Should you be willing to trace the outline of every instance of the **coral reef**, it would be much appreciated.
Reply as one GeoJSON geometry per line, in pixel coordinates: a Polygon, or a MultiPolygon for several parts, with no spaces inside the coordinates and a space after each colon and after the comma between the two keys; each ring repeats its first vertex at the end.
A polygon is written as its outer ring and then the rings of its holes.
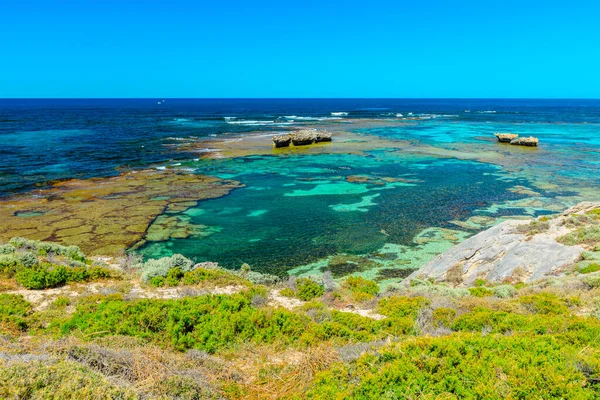
{"type": "MultiPolygon", "coordinates": [[[[0,201],[0,240],[7,240],[17,235],[31,239],[52,241],[67,245],[75,245],[92,254],[117,254],[143,239],[149,226],[164,212],[179,212],[196,205],[199,200],[215,198],[226,195],[232,190],[242,185],[237,182],[199,175],[170,171],[143,170],[124,173],[114,177],[83,180],[70,180],[54,183],[50,188],[37,191],[33,194],[20,195],[0,201]]],[[[157,224],[149,233],[154,240],[158,236],[178,237],[203,234],[202,227],[187,226],[184,221],[173,222],[173,217],[159,219],[157,224]]]]}

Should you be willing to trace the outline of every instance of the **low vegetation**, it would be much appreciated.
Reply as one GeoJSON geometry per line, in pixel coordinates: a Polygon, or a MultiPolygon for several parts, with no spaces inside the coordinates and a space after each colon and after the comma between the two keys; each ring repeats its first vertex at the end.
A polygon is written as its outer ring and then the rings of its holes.
{"type": "Polygon", "coordinates": [[[0,290],[0,398],[237,399],[283,398],[354,399],[389,398],[556,398],[597,399],[600,388],[600,272],[594,266],[594,250],[585,256],[586,268],[575,267],[571,275],[530,284],[494,285],[479,279],[470,289],[415,279],[383,288],[372,281],[356,275],[334,280],[331,275],[284,279],[253,272],[247,264],[233,272],[209,263],[198,264],[180,255],[142,262],[131,258],[109,265],[89,259],[79,251],[30,241],[14,240],[0,247],[4,289],[0,290]]]}

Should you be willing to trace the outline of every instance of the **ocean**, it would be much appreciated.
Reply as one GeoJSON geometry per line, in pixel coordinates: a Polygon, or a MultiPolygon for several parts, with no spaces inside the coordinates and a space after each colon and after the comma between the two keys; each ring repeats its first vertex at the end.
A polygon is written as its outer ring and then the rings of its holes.
{"type": "Polygon", "coordinates": [[[524,218],[559,212],[582,200],[600,200],[600,100],[457,99],[0,99],[0,198],[6,200],[17,194],[33,195],[56,180],[113,176],[132,169],[178,169],[237,181],[245,185],[220,198],[203,201],[177,214],[178,219],[202,229],[203,235],[147,241],[137,250],[148,258],[180,253],[199,261],[215,261],[228,268],[238,268],[244,263],[264,272],[309,274],[334,268],[336,276],[353,273],[382,281],[401,277],[459,241],[506,218],[524,218]],[[204,157],[203,146],[190,151],[190,143],[202,143],[208,153],[212,142],[283,132],[299,127],[324,128],[357,136],[341,150],[300,153],[273,152],[270,148],[235,156],[204,157]],[[540,138],[540,148],[529,149],[497,144],[493,132],[512,132],[540,138]]]}

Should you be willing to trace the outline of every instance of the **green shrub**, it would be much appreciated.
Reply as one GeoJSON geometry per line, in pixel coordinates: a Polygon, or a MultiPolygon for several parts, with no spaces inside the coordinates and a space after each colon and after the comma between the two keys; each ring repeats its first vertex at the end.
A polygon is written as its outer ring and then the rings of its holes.
{"type": "Polygon", "coordinates": [[[324,288],[314,280],[309,278],[301,278],[296,281],[297,292],[296,290],[296,296],[300,299],[306,301],[312,300],[313,298],[322,296],[324,293],[324,288]]]}
{"type": "Polygon", "coordinates": [[[591,288],[596,288],[600,287],[600,275],[595,275],[593,276],[589,276],[584,279],[584,283],[590,287],[591,288]]]}
{"type": "Polygon", "coordinates": [[[0,360],[0,398],[5,399],[110,399],[132,400],[140,398],[133,391],[112,383],[98,372],[74,362],[61,360],[54,362],[50,359],[41,361],[19,362],[4,363],[0,360]]]}
{"type": "Polygon", "coordinates": [[[390,296],[392,297],[385,298],[380,301],[377,308],[377,312],[388,317],[401,318],[403,317],[416,318],[420,311],[423,307],[430,304],[430,300],[424,297],[416,296],[418,297],[390,296]]]}
{"type": "Polygon", "coordinates": [[[564,314],[568,313],[568,308],[565,302],[559,298],[554,294],[542,292],[531,295],[519,297],[518,301],[527,308],[530,312],[540,314],[564,314]]]}
{"type": "Polygon", "coordinates": [[[582,363],[576,363],[572,360],[579,350],[571,346],[558,343],[551,337],[510,336],[494,335],[455,335],[449,337],[409,339],[397,344],[380,349],[377,355],[367,353],[351,364],[337,363],[325,371],[318,373],[304,398],[371,399],[521,399],[535,398],[594,399],[598,396],[594,375],[588,379],[580,370],[582,363]]]}
{"type": "Polygon", "coordinates": [[[32,267],[38,264],[38,260],[36,256],[33,254],[29,252],[25,252],[17,256],[19,263],[25,266],[26,267],[32,267]]]}
{"type": "Polygon", "coordinates": [[[558,238],[557,241],[566,245],[593,244],[600,241],[600,226],[596,225],[586,226],[580,227],[574,231],[558,238]]]}
{"type": "Polygon", "coordinates": [[[474,285],[476,287],[480,287],[485,286],[486,282],[486,280],[479,278],[475,280],[474,285]]]}
{"type": "Polygon", "coordinates": [[[149,299],[132,301],[108,300],[89,302],[78,305],[75,313],[70,321],[62,326],[62,332],[79,331],[85,333],[100,332],[121,335],[133,336],[181,349],[196,348],[211,352],[243,342],[270,343],[277,341],[285,343],[295,342],[308,327],[310,322],[308,317],[280,309],[274,310],[251,307],[250,295],[237,294],[232,296],[213,296],[191,297],[178,300],[161,300],[149,299]]]}
{"type": "Polygon", "coordinates": [[[600,264],[596,263],[591,263],[586,266],[580,269],[579,272],[582,274],[586,274],[595,272],[600,271],[600,264]]]}
{"type": "Polygon", "coordinates": [[[18,268],[19,262],[18,258],[13,254],[0,254],[0,276],[7,278],[12,278],[15,274],[18,268]]]}
{"type": "Polygon", "coordinates": [[[102,278],[106,278],[111,276],[111,271],[103,267],[80,267],[72,268],[61,265],[55,265],[47,263],[43,263],[31,268],[23,268],[18,271],[15,276],[17,283],[29,289],[39,290],[63,285],[68,282],[79,282],[102,278]]]}
{"type": "Polygon", "coordinates": [[[64,246],[50,242],[44,242],[17,237],[10,239],[9,243],[16,249],[29,250],[33,250],[36,254],[43,255],[52,254],[64,256],[73,260],[78,261],[85,262],[85,255],[78,246],[64,246]]]}
{"type": "Polygon", "coordinates": [[[493,291],[487,288],[483,287],[475,287],[473,288],[468,288],[469,292],[472,296],[479,297],[484,297],[491,296],[493,295],[493,291]]]}
{"type": "Polygon", "coordinates": [[[179,254],[176,254],[170,257],[165,257],[158,259],[152,259],[138,265],[135,267],[142,271],[142,280],[149,282],[155,277],[166,277],[171,269],[178,267],[181,271],[186,272],[193,270],[194,262],[179,254]]]}
{"type": "Polygon", "coordinates": [[[453,321],[456,316],[456,310],[451,308],[447,308],[441,307],[433,310],[432,315],[432,321],[434,326],[439,327],[444,327],[449,328],[452,324],[453,321]]]}
{"type": "Polygon", "coordinates": [[[15,249],[10,243],[6,243],[8,244],[0,244],[0,254],[10,254],[14,253],[15,249]]]}
{"type": "Polygon", "coordinates": [[[362,301],[371,299],[375,297],[379,292],[379,287],[376,282],[359,277],[351,276],[347,277],[342,285],[343,288],[347,289],[351,292],[352,296],[355,301],[362,301]]]}
{"type": "Polygon", "coordinates": [[[27,326],[26,317],[31,313],[32,309],[31,305],[24,299],[22,295],[8,294],[0,294],[0,329],[3,325],[7,325],[10,327],[15,327],[20,330],[25,330],[27,326]]]}
{"type": "Polygon", "coordinates": [[[185,273],[182,279],[182,283],[186,285],[195,285],[209,282],[214,285],[248,284],[249,282],[234,273],[220,268],[197,268],[193,270],[185,273]]]}
{"type": "Polygon", "coordinates": [[[290,297],[296,297],[296,295],[295,291],[290,288],[284,288],[280,290],[279,293],[281,296],[290,297]]]}
{"type": "Polygon", "coordinates": [[[510,298],[514,296],[517,292],[516,288],[511,285],[500,285],[492,288],[493,294],[496,297],[505,299],[506,298],[510,298]]]}
{"type": "Polygon", "coordinates": [[[517,231],[524,234],[528,236],[533,236],[540,233],[546,232],[550,228],[550,224],[546,220],[542,220],[541,218],[538,220],[532,220],[529,224],[517,225],[517,231]]]}

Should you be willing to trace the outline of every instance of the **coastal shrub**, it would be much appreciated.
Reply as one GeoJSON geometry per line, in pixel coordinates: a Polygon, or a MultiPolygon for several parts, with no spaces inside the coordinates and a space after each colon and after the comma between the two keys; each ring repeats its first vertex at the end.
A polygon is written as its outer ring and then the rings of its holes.
{"type": "Polygon", "coordinates": [[[0,255],[2,255],[14,253],[15,249],[15,247],[9,243],[5,243],[7,244],[0,244],[0,255]]]}
{"type": "Polygon", "coordinates": [[[0,398],[7,399],[109,399],[134,400],[140,398],[133,391],[111,382],[101,374],[76,362],[63,360],[55,361],[48,357],[40,361],[29,361],[5,362],[0,359],[0,398]]]}
{"type": "Polygon", "coordinates": [[[80,267],[72,268],[61,265],[55,265],[47,263],[43,263],[31,268],[22,268],[16,273],[15,278],[19,284],[29,289],[39,290],[63,285],[68,282],[79,282],[112,277],[112,272],[107,268],[97,266],[91,267],[80,267]]]}
{"type": "Polygon", "coordinates": [[[594,383],[597,376],[586,379],[586,374],[579,370],[580,363],[571,362],[580,349],[569,345],[565,346],[558,343],[551,337],[508,336],[494,335],[455,335],[449,337],[408,339],[396,345],[384,347],[375,354],[367,353],[351,364],[337,363],[326,370],[317,374],[304,398],[373,399],[394,399],[399,398],[422,399],[517,399],[540,398],[587,399],[597,398],[597,388],[594,383]]]}
{"type": "Polygon", "coordinates": [[[7,278],[12,278],[16,272],[19,264],[19,260],[17,258],[14,254],[0,254],[0,276],[7,278]]]}
{"type": "Polygon", "coordinates": [[[375,297],[379,292],[379,287],[376,282],[359,277],[350,276],[345,279],[342,285],[342,287],[350,291],[352,296],[355,301],[362,301],[371,299],[375,297]]]}
{"type": "Polygon", "coordinates": [[[20,330],[25,330],[27,326],[26,317],[31,313],[32,309],[31,305],[26,301],[22,295],[10,294],[2,293],[4,294],[0,294],[0,328],[4,327],[13,328],[20,330]]]}
{"type": "Polygon", "coordinates": [[[149,281],[152,285],[157,287],[164,286],[191,285],[202,285],[209,284],[217,286],[234,285],[241,285],[250,286],[250,283],[235,273],[221,268],[209,268],[197,267],[190,271],[184,272],[179,266],[169,269],[166,276],[155,276],[149,281]]]}
{"type": "Polygon", "coordinates": [[[559,297],[551,293],[541,292],[531,295],[519,297],[518,301],[532,313],[541,314],[565,314],[569,311],[565,301],[559,298],[559,297]]]}
{"type": "Polygon", "coordinates": [[[158,259],[152,259],[137,265],[136,268],[142,271],[142,281],[149,282],[156,277],[166,277],[168,274],[170,269],[178,267],[181,271],[186,272],[192,270],[194,262],[179,254],[176,254],[170,257],[165,257],[158,259]]]}
{"type": "Polygon", "coordinates": [[[600,275],[592,275],[594,276],[589,276],[584,279],[584,283],[591,288],[600,288],[600,275]]]}
{"type": "Polygon", "coordinates": [[[148,299],[132,301],[106,300],[79,304],[71,320],[61,327],[63,333],[78,331],[85,333],[99,332],[138,337],[182,350],[190,348],[195,348],[211,352],[243,342],[270,343],[277,341],[288,343],[297,341],[309,325],[311,319],[306,316],[280,309],[275,310],[252,307],[249,295],[238,294],[230,296],[210,296],[192,297],[176,300],[162,300],[148,299]]]}
{"type": "Polygon", "coordinates": [[[44,265],[46,264],[33,268],[24,268],[18,271],[15,276],[17,283],[29,289],[33,289],[38,290],[55,287],[65,284],[69,275],[65,266],[44,265]]]}
{"type": "Polygon", "coordinates": [[[474,283],[474,286],[477,287],[481,287],[486,285],[486,281],[485,279],[477,278],[474,283]]]}
{"type": "Polygon", "coordinates": [[[546,232],[550,227],[549,222],[540,219],[538,220],[532,220],[529,224],[517,225],[517,231],[528,236],[533,236],[540,233],[546,232]]]}
{"type": "Polygon", "coordinates": [[[390,297],[380,300],[377,308],[377,312],[385,316],[397,318],[408,317],[413,319],[417,317],[421,308],[432,303],[429,299],[419,296],[415,297],[395,296],[390,297]]]}
{"type": "Polygon", "coordinates": [[[500,285],[492,288],[493,294],[495,296],[502,299],[509,298],[513,297],[517,292],[516,288],[511,285],[500,285]]]}
{"type": "Polygon", "coordinates": [[[449,286],[445,284],[434,284],[430,282],[418,279],[413,279],[411,282],[411,292],[415,293],[426,294],[434,294],[456,298],[459,298],[470,295],[469,289],[463,288],[454,288],[449,286]]]}
{"type": "Polygon", "coordinates": [[[38,264],[38,260],[36,256],[33,254],[29,252],[25,252],[17,256],[18,260],[18,262],[26,267],[32,267],[38,264]]]}
{"type": "Polygon", "coordinates": [[[280,295],[286,297],[296,297],[296,293],[293,289],[289,288],[284,288],[279,291],[279,293],[280,295]]]}
{"type": "Polygon", "coordinates": [[[296,296],[300,299],[306,301],[312,300],[313,298],[322,296],[324,293],[324,288],[318,283],[314,280],[310,278],[301,278],[296,281],[297,292],[296,290],[296,296]]]}
{"type": "Polygon", "coordinates": [[[479,297],[484,297],[491,296],[493,295],[493,291],[487,288],[483,287],[475,287],[467,289],[472,296],[479,297]]]}
{"type": "Polygon", "coordinates": [[[280,282],[280,278],[278,276],[270,274],[262,273],[254,271],[249,271],[241,276],[249,281],[254,284],[272,286],[280,282]]]}
{"type": "Polygon", "coordinates": [[[600,271],[600,264],[596,263],[591,263],[587,265],[579,270],[580,273],[582,274],[586,274],[595,272],[600,271]]]}
{"type": "Polygon", "coordinates": [[[593,225],[591,226],[586,226],[580,227],[574,231],[558,238],[557,241],[560,243],[567,245],[596,244],[595,243],[600,241],[600,225],[593,225]]]}
{"type": "Polygon", "coordinates": [[[456,316],[456,310],[451,308],[442,307],[435,309],[432,313],[432,322],[435,327],[442,327],[449,328],[453,321],[456,316]]]}
{"type": "Polygon", "coordinates": [[[15,249],[27,250],[31,250],[40,255],[54,254],[57,255],[64,256],[73,260],[78,261],[85,262],[85,255],[78,246],[70,245],[72,246],[64,246],[50,242],[44,242],[35,240],[31,240],[19,237],[11,238],[9,242],[15,249]]]}

